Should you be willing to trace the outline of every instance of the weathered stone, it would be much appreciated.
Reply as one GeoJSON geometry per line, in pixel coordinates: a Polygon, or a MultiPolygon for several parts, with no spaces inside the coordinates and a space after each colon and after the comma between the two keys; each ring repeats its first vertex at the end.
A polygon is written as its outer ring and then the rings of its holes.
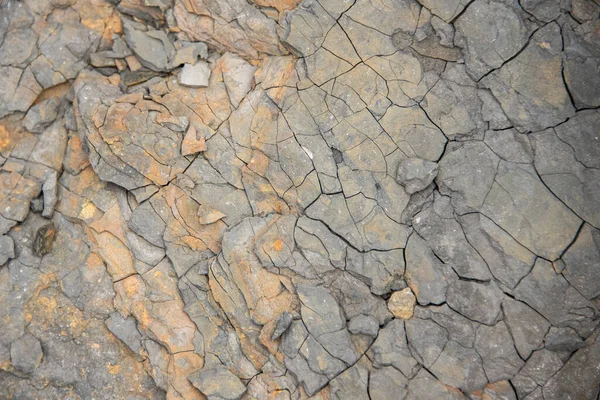
{"type": "Polygon", "coordinates": [[[556,352],[568,352],[570,353],[585,346],[584,342],[574,329],[570,328],[559,328],[551,327],[544,339],[546,349],[556,352]]]}
{"type": "Polygon", "coordinates": [[[163,247],[164,245],[163,236],[166,228],[166,224],[162,216],[157,213],[153,206],[151,201],[146,201],[134,210],[128,223],[129,228],[155,246],[163,247]]]}
{"type": "Polygon", "coordinates": [[[458,280],[449,284],[448,288],[447,299],[448,305],[455,310],[468,318],[482,323],[488,325],[493,325],[499,316],[501,304],[504,296],[501,290],[492,282],[483,283],[472,281],[466,281],[458,280]]]}
{"type": "Polygon", "coordinates": [[[431,244],[431,248],[436,256],[462,278],[475,279],[486,282],[491,277],[489,269],[481,255],[471,245],[465,236],[460,224],[448,213],[451,209],[449,197],[435,196],[433,207],[429,207],[413,217],[413,225],[417,233],[431,244]]]}
{"type": "Polygon", "coordinates": [[[598,318],[596,273],[597,255],[598,98],[595,81],[599,6],[592,1],[500,0],[402,0],[379,3],[363,0],[269,0],[216,2],[205,0],[74,0],[28,1],[0,0],[0,295],[0,398],[292,398],[508,399],[595,398],[598,384],[594,347],[598,318]],[[411,311],[396,318],[390,311],[399,293],[410,293],[411,311]],[[19,341],[30,334],[40,352],[17,354],[19,341]],[[187,71],[204,69],[182,85],[187,71]]]}
{"type": "Polygon", "coordinates": [[[230,100],[233,106],[237,107],[246,95],[251,89],[252,81],[253,83],[254,74],[257,68],[236,55],[227,52],[220,61],[223,65],[223,79],[229,95],[230,100]]]}
{"type": "Polygon", "coordinates": [[[422,104],[423,109],[431,120],[444,134],[448,139],[459,139],[481,135],[487,126],[482,120],[482,102],[478,94],[476,83],[467,75],[463,66],[457,65],[445,70],[441,79],[437,81],[424,97],[422,104]]]}
{"type": "Polygon", "coordinates": [[[585,347],[574,354],[565,365],[565,367],[556,373],[543,387],[543,394],[545,399],[551,400],[565,398],[592,398],[598,394],[598,387],[600,384],[600,374],[597,369],[588,367],[591,365],[597,365],[600,352],[598,349],[598,330],[586,340],[585,347]]]}
{"type": "Polygon", "coordinates": [[[387,111],[380,121],[381,125],[400,149],[409,157],[416,157],[431,161],[437,161],[444,150],[446,139],[440,130],[433,124],[429,120],[423,110],[418,107],[403,108],[395,106],[391,106],[387,111]]]}
{"type": "Polygon", "coordinates": [[[561,369],[563,363],[557,354],[544,349],[533,352],[522,369],[512,380],[518,396],[522,398],[535,391],[539,387],[543,386],[555,373],[561,369]]]}
{"type": "Polygon", "coordinates": [[[463,144],[449,145],[445,155],[439,164],[439,172],[436,179],[441,193],[451,196],[452,203],[460,214],[477,210],[482,207],[493,184],[499,161],[499,157],[494,154],[483,142],[468,142],[463,144]]]}
{"type": "Polygon", "coordinates": [[[2,235],[0,238],[0,265],[4,264],[10,259],[15,258],[14,241],[10,236],[2,235]]]}
{"type": "Polygon", "coordinates": [[[125,35],[125,39],[128,45],[137,56],[140,62],[146,67],[155,71],[166,71],[169,65],[169,61],[174,55],[175,49],[164,32],[155,30],[144,32],[135,28],[133,24],[125,21],[124,25],[125,35]]]}
{"type": "Polygon", "coordinates": [[[502,304],[505,320],[515,342],[515,347],[523,359],[527,359],[533,351],[541,348],[543,344],[543,340],[550,327],[550,323],[538,313],[524,303],[514,300],[509,297],[505,297],[502,304]]]}
{"type": "MultiPolygon", "coordinates": [[[[599,20],[595,18],[580,25],[570,22],[564,23],[563,34],[565,59],[564,64],[564,78],[577,109],[597,107],[600,105],[599,87],[597,81],[593,77],[600,64],[600,47],[598,43],[599,36],[598,32],[599,20]]],[[[597,12],[597,6],[575,1],[572,10],[585,20],[597,12]],[[586,6],[590,10],[583,11],[586,6]]],[[[542,4],[555,9],[558,5],[550,1],[546,1],[542,4]]]]}
{"type": "Polygon", "coordinates": [[[181,154],[184,156],[192,155],[201,152],[206,151],[207,148],[205,138],[202,134],[198,134],[196,129],[192,124],[189,128],[183,139],[181,146],[181,154]]]}
{"type": "Polygon", "coordinates": [[[107,328],[130,348],[134,353],[138,353],[142,347],[142,341],[141,343],[142,336],[137,329],[135,321],[133,318],[123,318],[117,313],[113,313],[106,321],[107,328]]]}
{"type": "Polygon", "coordinates": [[[507,326],[504,322],[500,321],[495,326],[480,326],[476,333],[475,348],[477,352],[482,358],[484,370],[489,381],[494,382],[511,379],[514,377],[524,364],[516,350],[511,335],[507,326]]]}
{"type": "Polygon", "coordinates": [[[599,287],[600,272],[597,267],[600,265],[600,231],[591,227],[590,225],[584,224],[575,241],[567,250],[563,256],[565,267],[563,274],[568,281],[573,286],[588,299],[592,300],[600,295],[600,285],[599,287]]]}
{"type": "Polygon", "coordinates": [[[342,361],[328,353],[322,345],[311,334],[309,336],[300,349],[300,353],[306,360],[310,369],[331,379],[343,371],[346,367],[342,361]]]}
{"type": "Polygon", "coordinates": [[[372,370],[369,381],[369,397],[375,400],[382,400],[387,399],[391,396],[397,396],[397,398],[404,398],[407,394],[408,381],[400,371],[393,367],[382,367],[384,368],[372,370]]]}
{"type": "Polygon", "coordinates": [[[509,381],[503,380],[486,385],[483,394],[481,398],[485,400],[517,400],[517,396],[514,390],[509,381]]]}
{"type": "Polygon", "coordinates": [[[185,63],[178,78],[180,84],[185,86],[194,87],[207,87],[209,83],[209,79],[211,74],[211,70],[209,66],[206,62],[200,61],[193,65],[185,63]]]}
{"type": "Polygon", "coordinates": [[[369,336],[373,337],[377,337],[379,330],[379,324],[376,318],[369,315],[365,315],[361,314],[354,317],[349,321],[348,325],[348,329],[351,333],[356,334],[360,334],[369,336]]]}
{"type": "Polygon", "coordinates": [[[353,366],[349,368],[332,380],[331,380],[329,385],[331,392],[332,398],[339,399],[356,397],[354,398],[363,398],[369,396],[369,390],[368,385],[370,381],[368,365],[363,365],[362,361],[359,361],[353,366]]]}
{"type": "Polygon", "coordinates": [[[418,1],[425,7],[431,11],[435,15],[447,22],[451,22],[456,16],[460,14],[468,3],[468,1],[462,0],[449,0],[443,1],[423,0],[418,1]]]}
{"type": "Polygon", "coordinates": [[[196,387],[209,399],[219,399],[236,400],[241,398],[246,391],[245,385],[233,374],[225,368],[216,368],[214,369],[202,370],[194,374],[189,377],[190,381],[196,387]]]}
{"type": "Polygon", "coordinates": [[[25,117],[24,125],[27,130],[34,133],[40,133],[54,121],[57,117],[60,104],[59,100],[56,97],[43,101],[30,108],[25,117]]]}
{"type": "Polygon", "coordinates": [[[184,116],[172,116],[168,114],[161,113],[157,115],[156,120],[157,123],[173,131],[180,132],[184,132],[189,124],[189,119],[184,116]]]}
{"type": "Polygon", "coordinates": [[[481,358],[475,350],[464,347],[453,341],[449,341],[440,355],[430,369],[433,374],[444,383],[450,386],[469,392],[482,389],[488,381],[484,372],[481,358]]]}
{"type": "Polygon", "coordinates": [[[456,20],[458,43],[464,45],[468,51],[465,52],[467,69],[474,79],[478,80],[492,70],[501,66],[527,44],[529,33],[525,22],[523,13],[519,13],[519,8],[508,5],[502,2],[481,0],[470,4],[466,11],[456,20]]]}
{"type": "Polygon", "coordinates": [[[535,255],[516,241],[506,232],[488,218],[480,214],[466,214],[460,218],[461,225],[465,232],[466,239],[481,256],[489,268],[492,275],[504,285],[510,288],[514,288],[520,281],[531,269],[535,259],[535,255]]]}
{"type": "Polygon", "coordinates": [[[297,289],[299,297],[303,305],[301,310],[303,321],[310,333],[317,337],[325,333],[329,333],[337,331],[341,329],[345,326],[345,320],[342,315],[341,310],[334,297],[330,294],[329,290],[323,287],[313,287],[305,285],[298,285],[297,289]]]}
{"type": "Polygon", "coordinates": [[[438,169],[437,164],[429,161],[416,158],[410,158],[400,162],[396,178],[399,183],[404,186],[405,190],[410,194],[423,190],[433,181],[437,175],[438,169]]]}
{"type": "Polygon", "coordinates": [[[43,198],[43,207],[42,216],[47,218],[51,218],[58,200],[58,174],[53,170],[48,176],[42,186],[43,198]]]}
{"type": "MultiPolygon", "coordinates": [[[[578,155],[571,143],[579,147],[584,146],[594,147],[596,139],[592,139],[589,134],[575,139],[571,130],[578,126],[572,123],[565,127],[561,126],[555,129],[549,129],[532,135],[535,151],[535,167],[544,182],[554,194],[579,216],[586,221],[597,227],[600,223],[600,210],[596,200],[600,191],[600,186],[597,182],[600,178],[598,170],[593,167],[594,162],[589,166],[578,159],[578,155]]],[[[574,118],[586,118],[579,115],[574,118]]],[[[587,116],[594,118],[594,114],[587,116]]]]}
{"type": "Polygon", "coordinates": [[[405,322],[405,325],[409,347],[415,358],[427,368],[430,368],[440,355],[448,341],[449,335],[446,329],[430,319],[425,319],[419,318],[422,314],[418,308],[416,317],[405,322]]]}
{"type": "Polygon", "coordinates": [[[340,305],[346,318],[351,319],[358,315],[370,315],[376,318],[379,324],[384,324],[392,318],[392,314],[388,310],[386,306],[386,302],[381,298],[372,294],[367,285],[361,280],[348,273],[342,273],[332,282],[330,287],[333,293],[340,305]]]}
{"type": "Polygon", "coordinates": [[[367,354],[374,362],[377,366],[392,366],[400,371],[404,375],[408,377],[414,376],[418,369],[418,362],[411,356],[407,343],[404,325],[404,321],[395,319],[391,321],[380,331],[378,336],[367,354]]]}
{"type": "Polygon", "coordinates": [[[442,383],[432,375],[424,369],[421,369],[414,378],[409,381],[408,388],[410,397],[419,400],[447,399],[452,400],[466,399],[467,398],[460,390],[442,383]]]}
{"type": "Polygon", "coordinates": [[[420,305],[433,304],[440,304],[446,300],[446,294],[448,286],[448,271],[446,266],[440,262],[429,247],[426,241],[414,233],[409,239],[405,250],[407,265],[405,276],[420,305]]]}
{"type": "Polygon", "coordinates": [[[277,320],[277,322],[271,338],[273,341],[279,338],[288,329],[292,322],[293,321],[292,316],[289,312],[285,311],[277,320]]]}
{"type": "Polygon", "coordinates": [[[559,124],[573,115],[575,110],[570,99],[561,76],[562,62],[561,54],[562,42],[559,25],[555,23],[549,23],[535,33],[527,46],[517,56],[506,63],[497,71],[493,72],[482,81],[488,86],[517,130],[524,132],[538,131],[559,124]]]}
{"type": "Polygon", "coordinates": [[[500,161],[497,174],[482,207],[481,212],[492,220],[520,243],[534,253],[551,260],[558,258],[574,237],[581,223],[578,217],[553,195],[541,181],[534,170],[521,164],[514,164],[500,161]],[[540,221],[533,225],[530,221],[540,221]]]}
{"type": "Polygon", "coordinates": [[[567,282],[563,276],[555,272],[552,266],[548,261],[538,258],[530,274],[526,276],[516,288],[514,292],[515,299],[525,302],[548,320],[552,325],[560,327],[573,327],[580,335],[587,336],[592,330],[595,325],[591,320],[581,317],[582,312],[592,316],[597,314],[596,307],[567,282]]]}
{"type": "Polygon", "coordinates": [[[11,344],[10,353],[11,361],[15,369],[16,369],[25,373],[33,373],[39,366],[42,361],[43,353],[40,341],[32,335],[28,333],[26,334],[11,344]]]}
{"type": "Polygon", "coordinates": [[[403,319],[410,319],[413,315],[413,311],[416,301],[416,299],[410,288],[406,288],[399,291],[393,292],[388,302],[388,309],[393,313],[395,317],[403,319]]]}

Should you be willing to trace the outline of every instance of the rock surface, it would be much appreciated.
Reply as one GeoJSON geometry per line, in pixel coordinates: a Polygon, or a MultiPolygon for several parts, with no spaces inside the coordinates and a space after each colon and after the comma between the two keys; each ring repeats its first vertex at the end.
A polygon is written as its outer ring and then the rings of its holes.
{"type": "Polygon", "coordinates": [[[228,0],[0,0],[0,398],[12,399],[388,399],[597,399],[600,388],[600,136],[600,39],[600,4],[590,0],[393,0],[228,0]]]}

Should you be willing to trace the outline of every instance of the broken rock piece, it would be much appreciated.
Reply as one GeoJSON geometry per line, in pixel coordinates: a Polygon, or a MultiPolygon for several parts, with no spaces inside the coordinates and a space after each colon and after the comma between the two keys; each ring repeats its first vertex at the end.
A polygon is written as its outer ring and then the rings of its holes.
{"type": "Polygon", "coordinates": [[[438,165],[436,163],[418,158],[410,158],[400,162],[397,173],[396,179],[399,184],[403,185],[407,193],[412,194],[424,189],[436,178],[438,171],[438,165]]]}
{"type": "Polygon", "coordinates": [[[203,61],[199,61],[194,65],[186,63],[183,67],[178,77],[179,83],[185,86],[194,87],[207,87],[209,83],[209,79],[211,74],[211,70],[208,63],[203,61]]]}
{"type": "Polygon", "coordinates": [[[195,387],[196,387],[210,400],[215,399],[236,400],[241,398],[246,391],[246,388],[239,378],[225,368],[219,367],[212,369],[204,369],[190,376],[189,379],[195,387]]]}
{"type": "Polygon", "coordinates": [[[50,98],[39,103],[30,108],[26,115],[24,123],[26,129],[33,133],[40,133],[54,121],[57,117],[60,104],[59,100],[56,98],[50,98]]]}
{"type": "Polygon", "coordinates": [[[192,155],[197,153],[206,151],[207,148],[205,138],[197,132],[196,128],[192,124],[189,128],[182,142],[181,148],[181,152],[183,156],[192,155]]]}

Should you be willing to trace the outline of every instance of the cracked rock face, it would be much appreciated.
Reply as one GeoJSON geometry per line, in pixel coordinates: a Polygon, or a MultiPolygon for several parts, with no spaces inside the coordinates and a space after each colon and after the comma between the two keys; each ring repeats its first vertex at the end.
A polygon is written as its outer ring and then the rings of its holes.
{"type": "Polygon", "coordinates": [[[351,0],[0,0],[0,398],[87,399],[461,399],[596,400],[600,391],[600,13],[596,0],[351,0]]]}

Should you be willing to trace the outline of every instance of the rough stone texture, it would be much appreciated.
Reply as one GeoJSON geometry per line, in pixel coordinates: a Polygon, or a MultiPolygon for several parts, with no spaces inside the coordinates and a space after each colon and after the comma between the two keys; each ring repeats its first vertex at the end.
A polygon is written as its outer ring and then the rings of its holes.
{"type": "Polygon", "coordinates": [[[0,0],[0,399],[310,399],[596,399],[599,387],[600,205],[600,89],[598,85],[600,6],[593,0],[393,0],[227,0],[0,0]]]}
{"type": "Polygon", "coordinates": [[[26,334],[12,343],[10,349],[10,356],[13,367],[22,372],[30,374],[37,368],[39,367],[43,357],[43,352],[39,340],[30,334],[26,334]]]}
{"type": "Polygon", "coordinates": [[[424,189],[433,181],[437,174],[438,169],[436,164],[429,161],[416,158],[412,158],[404,160],[399,164],[396,179],[405,189],[407,193],[412,194],[424,189]]]}
{"type": "Polygon", "coordinates": [[[536,31],[527,45],[515,58],[509,60],[499,69],[493,72],[482,81],[489,88],[500,103],[504,111],[517,130],[524,132],[538,131],[561,123],[574,114],[575,108],[570,99],[561,74],[563,65],[561,56],[562,42],[560,27],[556,22],[552,22],[536,31]]]}
{"type": "Polygon", "coordinates": [[[207,63],[203,62],[199,62],[194,65],[188,64],[189,63],[184,64],[178,79],[180,84],[185,86],[194,87],[208,87],[211,71],[207,63]]]}
{"type": "Polygon", "coordinates": [[[409,319],[412,317],[416,299],[409,287],[404,289],[393,293],[388,301],[388,308],[393,315],[398,318],[405,319],[409,319]]]}

